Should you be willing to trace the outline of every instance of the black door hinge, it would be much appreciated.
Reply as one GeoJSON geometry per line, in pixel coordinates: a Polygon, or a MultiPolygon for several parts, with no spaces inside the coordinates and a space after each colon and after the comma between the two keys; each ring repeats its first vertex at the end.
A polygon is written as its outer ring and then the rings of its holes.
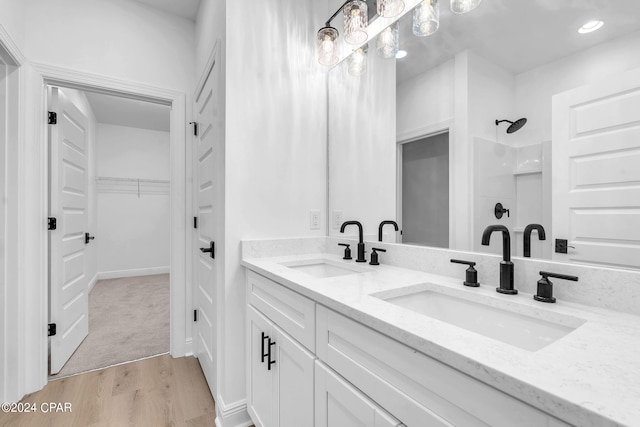
{"type": "Polygon", "coordinates": [[[52,111],[49,111],[48,114],[48,123],[49,125],[53,125],[57,124],[57,113],[52,111]]]}
{"type": "Polygon", "coordinates": [[[198,123],[196,122],[189,122],[189,124],[193,124],[193,132],[194,136],[198,136],[198,123]]]}
{"type": "Polygon", "coordinates": [[[48,220],[48,230],[56,230],[57,226],[57,219],[54,217],[49,217],[48,220]]]}
{"type": "Polygon", "coordinates": [[[193,312],[193,318],[194,320],[192,321],[197,322],[198,320],[198,313],[197,309],[194,309],[193,312]]]}
{"type": "Polygon", "coordinates": [[[193,228],[196,229],[198,228],[198,217],[193,217],[193,228]]]}
{"type": "Polygon", "coordinates": [[[48,336],[55,336],[57,332],[57,328],[55,323],[49,323],[48,326],[48,336]]]}

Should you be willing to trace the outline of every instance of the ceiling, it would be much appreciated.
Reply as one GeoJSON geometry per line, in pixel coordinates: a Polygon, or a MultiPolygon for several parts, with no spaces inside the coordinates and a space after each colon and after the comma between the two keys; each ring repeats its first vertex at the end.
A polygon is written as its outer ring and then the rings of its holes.
{"type": "Polygon", "coordinates": [[[85,92],[87,98],[96,117],[98,123],[115,125],[139,128],[160,131],[169,132],[170,128],[170,107],[162,105],[97,93],[89,92],[85,92]]]}
{"type": "Polygon", "coordinates": [[[623,35],[640,30],[640,0],[485,0],[472,12],[462,15],[450,13],[448,0],[440,0],[440,27],[435,34],[425,37],[417,37],[412,34],[411,25],[412,14],[408,13],[400,22],[400,48],[408,51],[408,57],[397,61],[397,80],[403,81],[445,62],[461,51],[469,49],[515,75],[623,35]],[[598,31],[584,35],[578,34],[577,29],[587,22],[595,19],[604,20],[605,26],[598,31]]]}
{"type": "Polygon", "coordinates": [[[197,12],[201,2],[201,0],[133,0],[156,8],[175,15],[194,21],[196,20],[197,12]]]}

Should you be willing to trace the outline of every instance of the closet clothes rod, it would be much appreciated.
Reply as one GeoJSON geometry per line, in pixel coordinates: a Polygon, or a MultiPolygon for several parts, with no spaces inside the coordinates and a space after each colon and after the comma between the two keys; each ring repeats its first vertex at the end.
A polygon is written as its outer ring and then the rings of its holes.
{"type": "Polygon", "coordinates": [[[102,177],[96,177],[96,181],[98,185],[97,192],[107,193],[137,194],[139,199],[141,194],[158,195],[162,195],[169,194],[169,180],[160,180],[136,178],[102,177]]]}
{"type": "Polygon", "coordinates": [[[152,183],[168,184],[171,182],[168,180],[159,180],[149,179],[129,178],[107,177],[96,177],[96,181],[100,182],[105,181],[131,182],[152,183]]]}

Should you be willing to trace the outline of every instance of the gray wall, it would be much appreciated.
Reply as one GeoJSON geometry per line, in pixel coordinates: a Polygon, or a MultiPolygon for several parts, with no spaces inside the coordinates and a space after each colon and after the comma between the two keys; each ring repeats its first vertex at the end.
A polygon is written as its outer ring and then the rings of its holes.
{"type": "Polygon", "coordinates": [[[445,248],[449,248],[449,133],[444,133],[412,142],[403,145],[402,194],[402,215],[403,243],[408,243],[445,248]]]}

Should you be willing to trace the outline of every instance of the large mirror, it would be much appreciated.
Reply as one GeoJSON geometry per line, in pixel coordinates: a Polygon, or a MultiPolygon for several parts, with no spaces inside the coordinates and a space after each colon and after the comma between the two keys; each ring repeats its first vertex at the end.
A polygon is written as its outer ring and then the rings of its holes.
{"type": "Polygon", "coordinates": [[[531,234],[530,255],[534,257],[625,268],[640,268],[640,1],[634,0],[485,0],[467,14],[452,14],[448,0],[427,0],[422,4],[439,8],[438,30],[430,36],[415,36],[412,11],[398,21],[399,50],[407,54],[385,59],[378,54],[378,38],[385,35],[372,35],[364,52],[358,51],[329,71],[329,235],[340,235],[339,225],[346,220],[360,220],[368,240],[378,240],[378,225],[385,220],[397,221],[401,231],[395,232],[392,225],[383,227],[383,241],[495,253],[503,251],[501,238],[493,235],[489,247],[481,244],[483,230],[490,224],[502,224],[510,230],[512,255],[523,256],[526,225],[542,224],[547,238],[542,242],[536,229],[531,234]]]}

